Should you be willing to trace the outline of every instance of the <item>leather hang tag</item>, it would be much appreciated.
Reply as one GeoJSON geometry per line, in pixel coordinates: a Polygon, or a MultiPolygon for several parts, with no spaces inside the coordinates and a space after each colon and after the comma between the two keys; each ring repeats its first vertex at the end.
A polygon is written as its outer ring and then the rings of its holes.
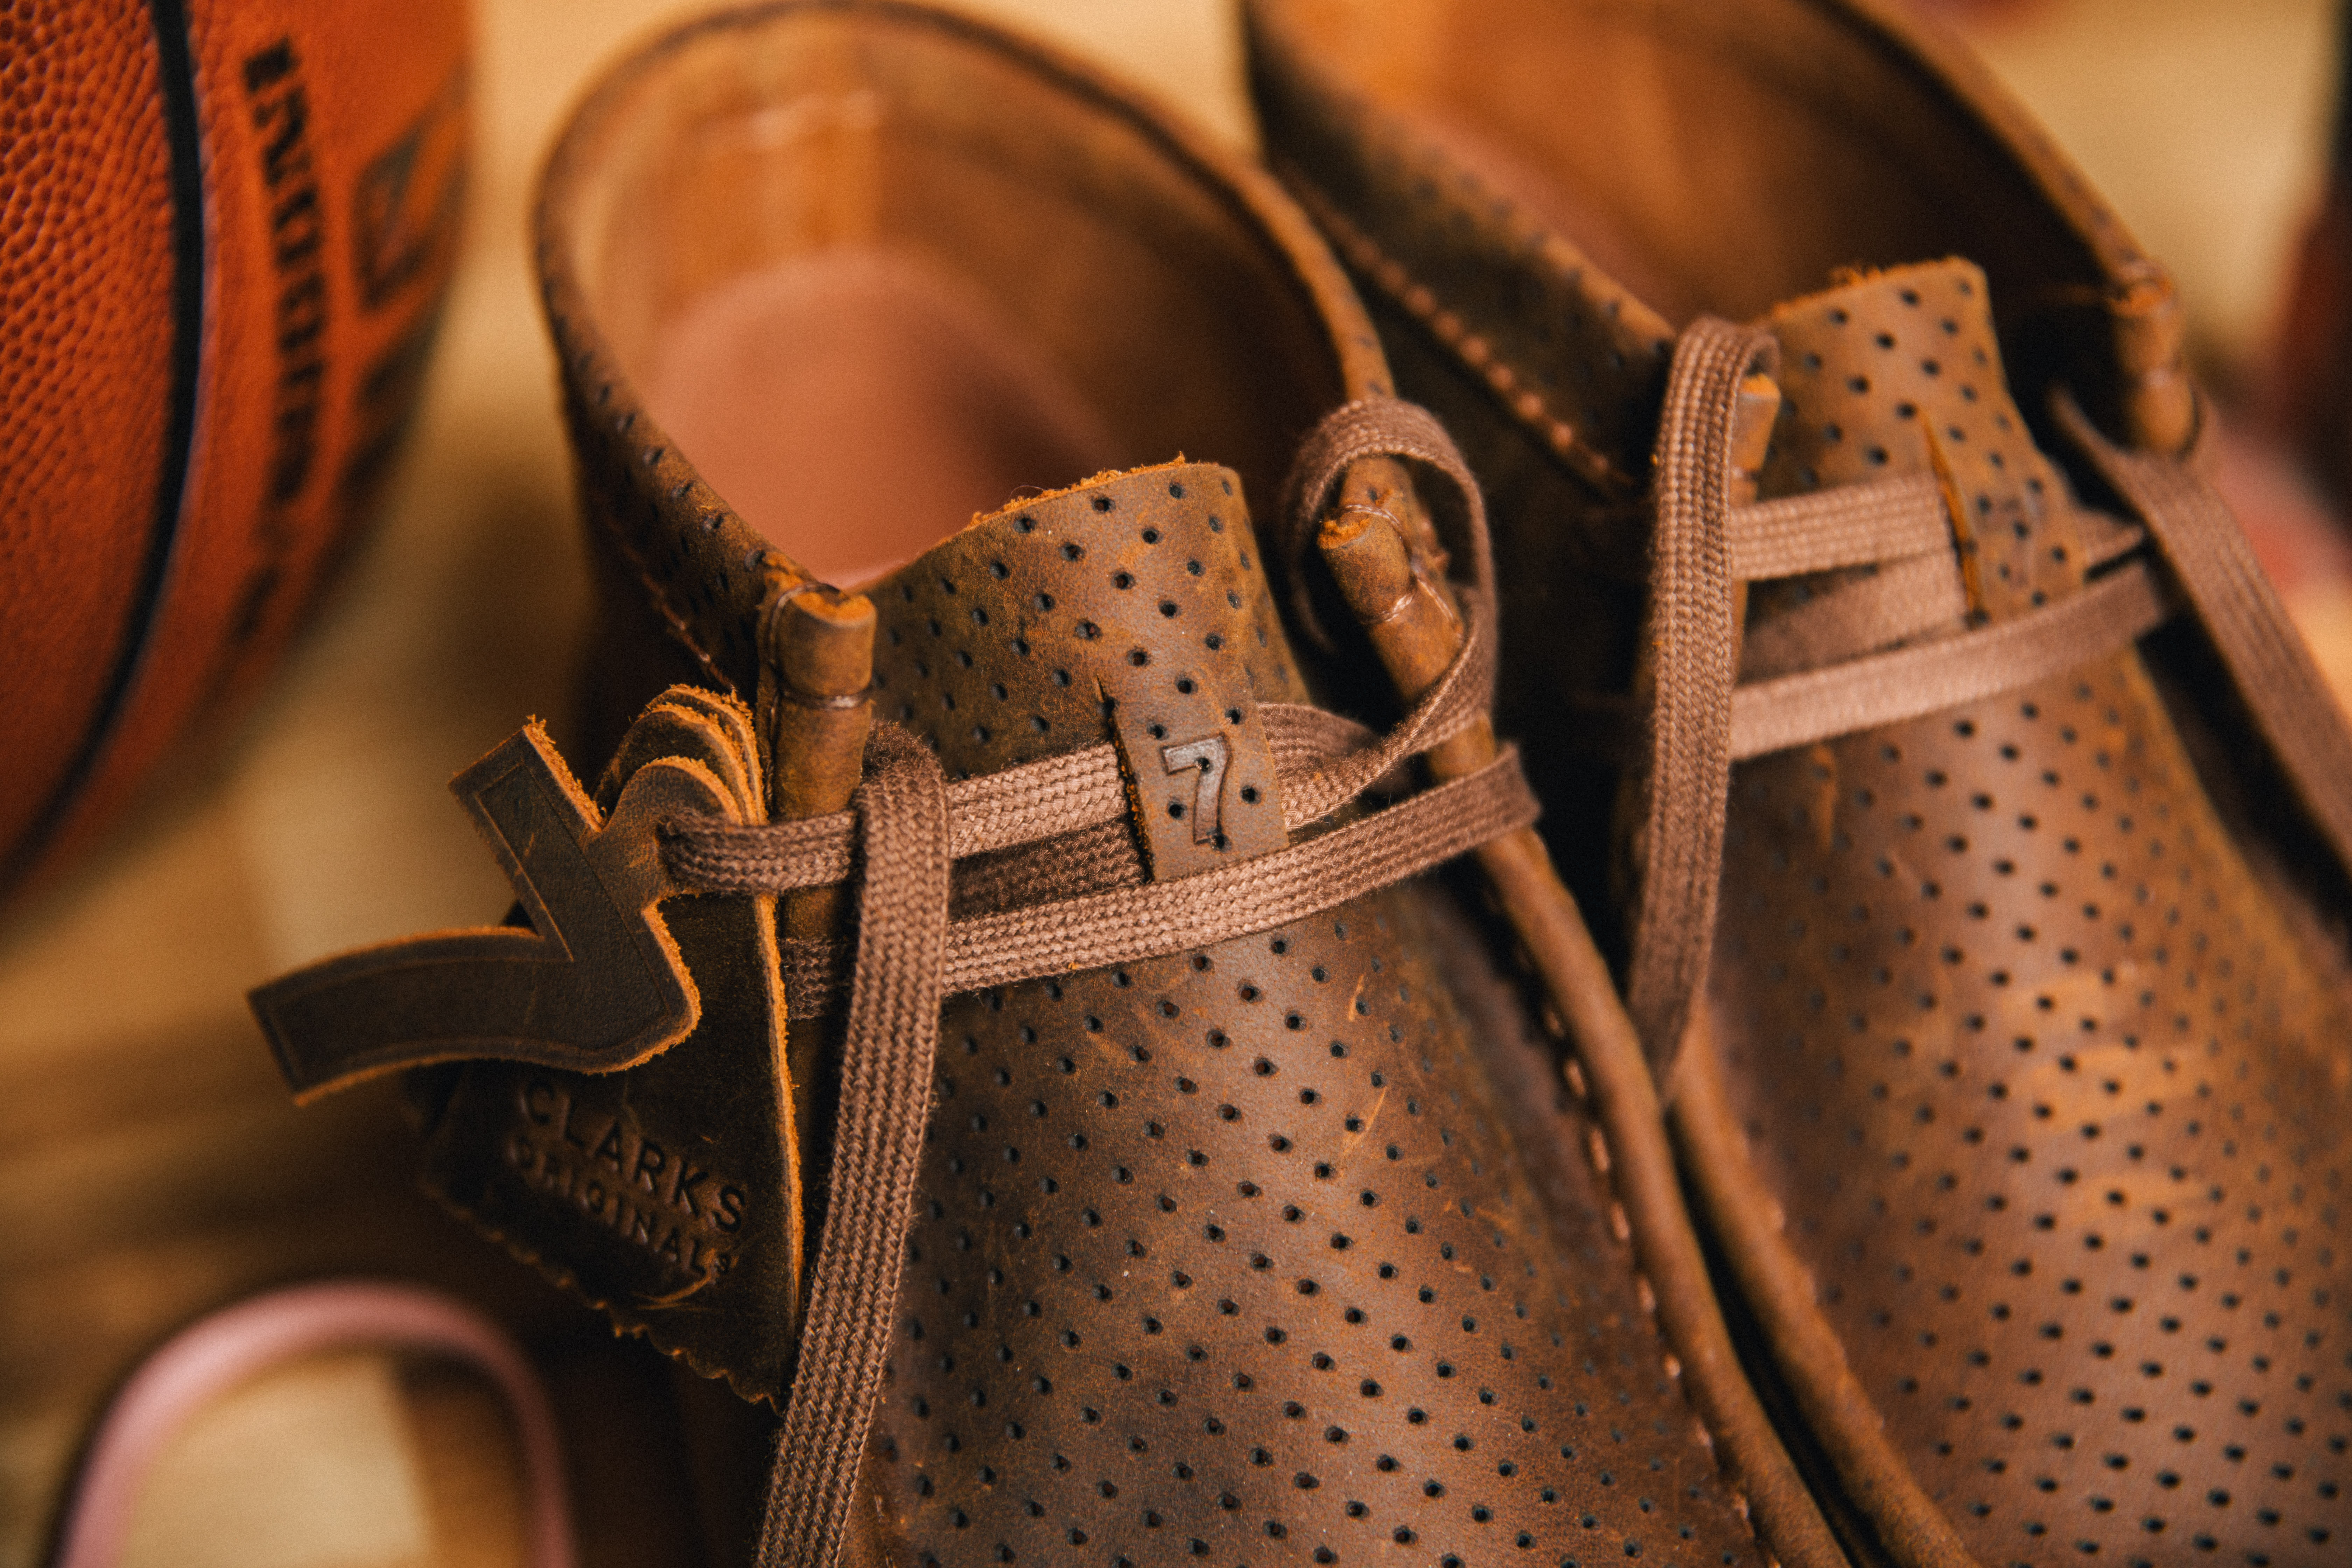
{"type": "MultiPolygon", "coordinates": [[[[724,1375],[745,1398],[782,1399],[800,1300],[803,1208],[773,898],[680,895],[664,900],[659,912],[700,1003],[692,1030],[664,1052],[618,1072],[581,1072],[524,1060],[467,1061],[429,1133],[425,1169],[426,1189],[513,1253],[704,1375],[724,1375]]],[[[737,820],[762,820],[765,792],[751,715],[736,700],[690,688],[672,688],[632,725],[599,789],[599,803],[626,800],[636,779],[688,765],[722,783],[737,820]]]]}
{"type": "Polygon", "coordinates": [[[659,821],[686,812],[737,814],[736,795],[712,770],[683,754],[638,770],[600,812],[583,793],[535,721],[457,777],[452,785],[505,867],[529,923],[407,938],[329,958],[254,989],[249,1003],[299,1102],[372,1077],[426,1064],[492,1057],[591,1071],[611,1071],[653,1057],[693,1030],[700,1000],[658,906],[673,895],[654,837],[659,821]]]}

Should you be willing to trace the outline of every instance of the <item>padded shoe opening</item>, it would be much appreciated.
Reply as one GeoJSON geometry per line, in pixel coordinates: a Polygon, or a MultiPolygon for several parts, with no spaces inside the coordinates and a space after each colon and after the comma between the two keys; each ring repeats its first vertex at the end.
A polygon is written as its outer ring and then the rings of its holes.
{"type": "Polygon", "coordinates": [[[851,586],[872,579],[1024,489],[1064,487],[1096,472],[1192,456],[1235,466],[1262,506],[1274,499],[1296,439],[1343,394],[1335,350],[1294,267],[1241,204],[1086,77],[1012,56],[988,32],[879,6],[790,8],[723,19],[683,35],[605,89],[567,149],[572,258],[593,315],[654,420],[742,519],[819,576],[851,586]]]}

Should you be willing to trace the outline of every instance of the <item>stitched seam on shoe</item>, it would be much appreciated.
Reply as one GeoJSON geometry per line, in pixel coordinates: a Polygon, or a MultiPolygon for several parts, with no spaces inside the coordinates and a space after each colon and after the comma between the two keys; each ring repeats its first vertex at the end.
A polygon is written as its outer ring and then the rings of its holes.
{"type": "MultiPolygon", "coordinates": [[[[1286,184],[1354,265],[1480,376],[1514,418],[1533,432],[1580,480],[1631,495],[1640,489],[1602,453],[1583,441],[1567,422],[1550,418],[1541,395],[1521,384],[1519,374],[1464,327],[1459,317],[1437,305],[1435,292],[1415,281],[1408,270],[1341,216],[1293,163],[1280,165],[1286,184]]],[[[1744,1531],[1776,1568],[1780,1560],[1759,1531],[1747,1490],[1732,1466],[1734,1453],[1685,1384],[1672,1338],[1657,1316],[1658,1296],[1633,1243],[1630,1215],[1613,1176],[1607,1136],[1581,1084],[1580,1068],[1569,1081],[1586,1120],[1589,1135],[1585,1154],[1608,1195],[1612,1230],[1630,1256],[1640,1303],[1660,1341],[1662,1355],[1710,1453],[1716,1473],[1735,1505],[1744,1531]]],[[[1566,1024],[1547,1000],[1539,1016],[1543,1026],[1557,1041],[1567,1041],[1566,1024]]],[[[1531,963],[1522,958],[1521,967],[1532,973],[1531,963]]]]}
{"type": "MultiPolygon", "coordinates": [[[[1717,1475],[1735,1506],[1743,1529],[1774,1568],[1780,1568],[1780,1559],[1759,1531],[1746,1489],[1730,1467],[1731,1449],[1715,1429],[1700,1402],[1689,1392],[1673,1339],[1657,1317],[1658,1298],[1633,1241],[1630,1215],[1613,1175],[1614,1158],[1578,1058],[1571,1047],[1562,1060],[1561,1075],[1586,1121],[1584,1156],[1607,1196],[1612,1231],[1631,1258],[1640,1303],[1661,1343],[1663,1364],[1693,1416],[1695,1426],[1706,1439],[1717,1475]]],[[[1547,999],[1539,1002],[1538,1024],[1556,1043],[1568,1046],[1569,1030],[1556,1005],[1547,999]]],[[[1539,995],[1542,984],[1533,976],[1532,963],[1520,960],[1539,995]]]]}
{"type": "Polygon", "coordinates": [[[1287,183],[1360,273],[1372,280],[1382,294],[1412,317],[1479,377],[1513,419],[1529,431],[1580,479],[1606,490],[1624,494],[1637,493],[1641,486],[1579,433],[1572,424],[1558,417],[1527,375],[1480,335],[1469,331],[1458,314],[1441,304],[1435,292],[1346,217],[1292,165],[1283,165],[1287,183]]]}

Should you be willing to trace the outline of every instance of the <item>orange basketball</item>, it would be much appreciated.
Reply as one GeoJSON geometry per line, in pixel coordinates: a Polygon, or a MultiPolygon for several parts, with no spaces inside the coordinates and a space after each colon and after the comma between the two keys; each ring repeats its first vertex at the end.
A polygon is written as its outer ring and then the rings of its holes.
{"type": "Polygon", "coordinates": [[[414,405],[455,251],[466,153],[467,28],[462,0],[0,0],[0,890],[64,860],[158,767],[183,754],[192,721],[246,692],[282,650],[372,500],[414,405]]]}

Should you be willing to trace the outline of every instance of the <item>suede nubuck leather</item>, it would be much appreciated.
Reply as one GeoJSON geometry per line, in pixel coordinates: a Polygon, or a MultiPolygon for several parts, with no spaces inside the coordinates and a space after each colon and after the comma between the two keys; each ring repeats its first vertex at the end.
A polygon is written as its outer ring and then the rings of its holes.
{"type": "Polygon", "coordinates": [[[603,605],[579,753],[603,763],[592,794],[534,725],[456,782],[514,879],[521,908],[508,926],[397,942],[316,965],[257,991],[254,1005],[298,1093],[405,1069],[425,1128],[427,1183],[462,1215],[656,1346],[772,1409],[772,1464],[731,1550],[771,1565],[1034,1563],[1837,1563],[1840,1552],[1739,1369],[1681,1199],[1639,1039],[1533,828],[1536,803],[1489,723],[1496,591],[1481,494],[1437,422],[1393,395],[1385,358],[1336,259],[1275,182],[1078,68],[951,16],[884,4],[774,5],[723,15],[658,39],[605,78],[571,121],[543,182],[537,247],[603,605]]]}
{"type": "Polygon", "coordinates": [[[2200,417],[2168,279],[1979,67],[1877,0],[1479,0],[1402,7],[1360,0],[1253,0],[1253,74],[1271,159],[1334,237],[1381,323],[1403,393],[1444,417],[1487,488],[1502,591],[1497,728],[1524,738],[1550,846],[1601,939],[1668,1100],[1675,1146],[1750,1370],[1848,1551],[1865,1563],[2323,1564],[2352,1552],[2352,1261],[2342,1205],[2352,1125],[2345,953],[2352,741],[2233,521],[2198,475],[2200,417]]]}

